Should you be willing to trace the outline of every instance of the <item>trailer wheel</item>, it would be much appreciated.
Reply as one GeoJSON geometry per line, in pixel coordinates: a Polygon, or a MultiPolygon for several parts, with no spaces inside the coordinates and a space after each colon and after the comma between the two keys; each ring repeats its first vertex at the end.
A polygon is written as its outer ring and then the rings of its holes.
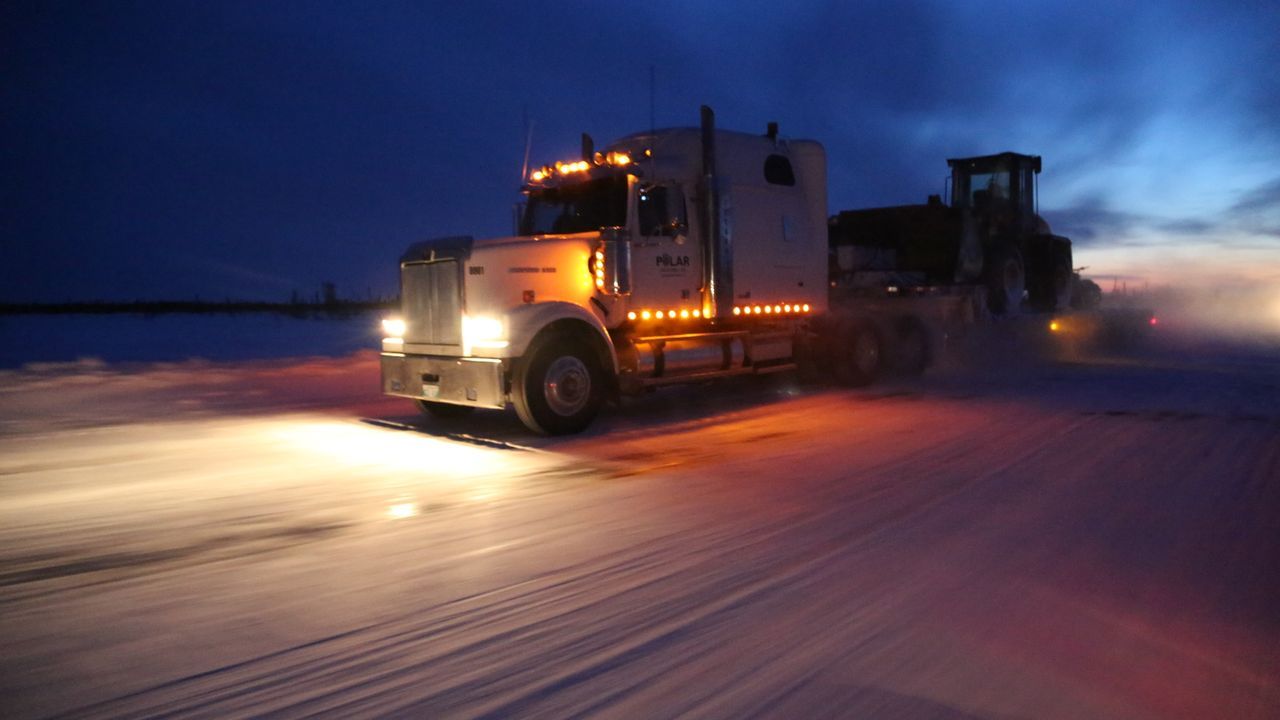
{"type": "Polygon", "coordinates": [[[580,432],[594,419],[603,401],[604,377],[595,354],[585,342],[573,336],[555,334],[538,339],[516,366],[512,381],[512,398],[518,417],[530,430],[547,435],[560,435],[580,432]]]}
{"type": "Polygon", "coordinates": [[[988,306],[992,313],[998,315],[1016,314],[1020,308],[1026,289],[1026,274],[1022,256],[1015,247],[1006,247],[993,253],[986,269],[988,292],[988,306]]]}
{"type": "Polygon", "coordinates": [[[416,405],[423,414],[443,420],[460,418],[470,415],[476,408],[469,406],[423,400],[415,400],[416,405]]]}
{"type": "Polygon", "coordinates": [[[885,350],[883,338],[869,322],[855,322],[844,328],[833,348],[833,375],[838,384],[853,387],[869,385],[879,376],[884,364],[885,350]]]}

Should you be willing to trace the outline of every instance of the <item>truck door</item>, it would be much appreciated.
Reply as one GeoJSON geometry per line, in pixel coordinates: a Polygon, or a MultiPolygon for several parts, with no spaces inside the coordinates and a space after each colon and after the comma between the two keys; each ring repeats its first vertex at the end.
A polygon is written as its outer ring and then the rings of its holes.
{"type": "Polygon", "coordinates": [[[682,187],[675,183],[649,183],[636,186],[634,238],[632,246],[632,268],[633,286],[630,306],[639,309],[690,311],[701,308],[700,292],[701,254],[690,233],[685,196],[682,187]]]}

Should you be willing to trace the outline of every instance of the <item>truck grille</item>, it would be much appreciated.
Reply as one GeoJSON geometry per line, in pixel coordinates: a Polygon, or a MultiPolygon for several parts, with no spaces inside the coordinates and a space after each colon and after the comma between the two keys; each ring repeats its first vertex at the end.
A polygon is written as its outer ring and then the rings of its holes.
{"type": "Polygon", "coordinates": [[[458,263],[454,258],[431,262],[407,263],[401,266],[401,301],[406,330],[405,340],[410,343],[421,343],[447,345],[461,345],[461,293],[458,263]]]}

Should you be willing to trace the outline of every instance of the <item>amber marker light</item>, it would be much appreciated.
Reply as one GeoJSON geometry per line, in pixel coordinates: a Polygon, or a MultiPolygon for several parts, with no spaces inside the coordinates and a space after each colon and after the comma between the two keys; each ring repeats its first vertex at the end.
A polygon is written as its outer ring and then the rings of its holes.
{"type": "Polygon", "coordinates": [[[687,310],[681,310],[680,313],[680,317],[683,319],[687,319],[690,315],[689,311],[687,310]]]}
{"type": "Polygon", "coordinates": [[[1049,330],[1052,332],[1057,332],[1061,330],[1061,324],[1056,320],[1049,322],[1049,330]]]}
{"type": "Polygon", "coordinates": [[[810,311],[810,305],[806,304],[802,305],[802,312],[806,312],[806,313],[810,311]]]}
{"type": "Polygon", "coordinates": [[[643,310],[641,313],[641,318],[644,320],[648,320],[651,318],[651,314],[649,310],[643,310]]]}
{"type": "Polygon", "coordinates": [[[637,313],[633,311],[629,311],[627,316],[629,320],[635,320],[637,317],[637,313]]]}
{"type": "Polygon", "coordinates": [[[736,306],[733,309],[733,314],[736,315],[740,315],[741,313],[741,308],[736,306]]]}
{"type": "Polygon", "coordinates": [[[701,311],[698,309],[694,309],[692,312],[693,318],[697,318],[701,316],[701,311]]]}

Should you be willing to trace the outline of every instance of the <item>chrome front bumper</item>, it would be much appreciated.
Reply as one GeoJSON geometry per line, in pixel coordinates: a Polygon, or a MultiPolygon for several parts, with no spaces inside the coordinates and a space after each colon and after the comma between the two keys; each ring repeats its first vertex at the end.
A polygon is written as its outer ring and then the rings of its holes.
{"type": "Polygon", "coordinates": [[[453,404],[500,409],[506,406],[507,399],[504,362],[497,359],[430,356],[383,352],[381,356],[382,391],[388,395],[453,404]]]}

